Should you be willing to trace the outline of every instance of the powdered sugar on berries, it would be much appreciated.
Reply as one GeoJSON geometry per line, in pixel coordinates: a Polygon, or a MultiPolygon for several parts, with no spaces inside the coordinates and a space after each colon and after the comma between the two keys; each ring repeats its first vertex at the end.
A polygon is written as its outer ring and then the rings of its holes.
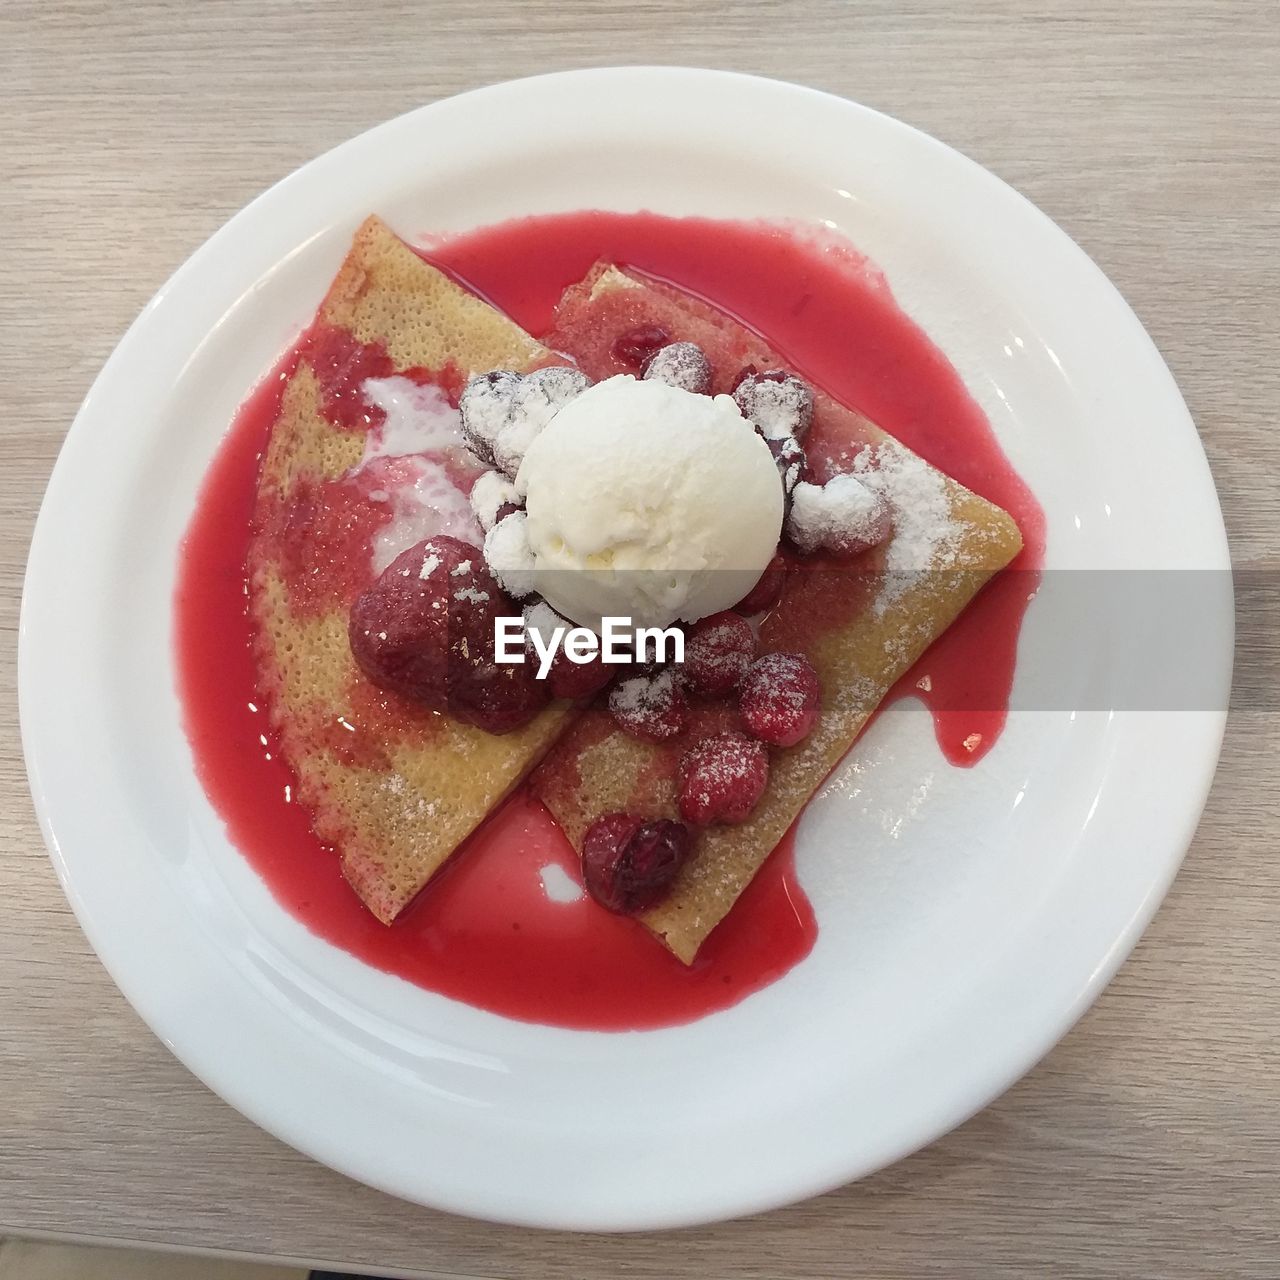
{"type": "Polygon", "coordinates": [[[642,377],[646,380],[659,380],[694,394],[705,395],[710,394],[713,379],[711,366],[705,354],[696,344],[689,342],[675,342],[659,349],[645,363],[642,377]]]}
{"type": "Polygon", "coordinates": [[[620,728],[634,736],[653,741],[663,741],[679,735],[687,726],[689,718],[688,704],[672,668],[664,668],[653,674],[641,674],[622,681],[615,685],[609,697],[609,709],[620,728]]]}
{"type": "Polygon", "coordinates": [[[533,594],[535,561],[528,539],[526,515],[521,511],[507,515],[484,536],[483,551],[486,564],[503,589],[515,598],[523,598],[533,594]]]}
{"type": "Polygon", "coordinates": [[[891,522],[887,500],[855,474],[842,473],[832,476],[823,486],[801,480],[792,490],[792,506],[786,521],[786,534],[801,552],[810,553],[823,549],[851,555],[877,544],[888,534],[891,522]]]}
{"type": "Polygon", "coordinates": [[[514,484],[500,472],[495,470],[486,470],[476,478],[470,493],[470,505],[482,529],[487,533],[497,522],[503,507],[519,507],[522,503],[514,484]]]}
{"type": "Polygon", "coordinates": [[[473,378],[464,389],[460,402],[462,431],[471,450],[483,462],[493,464],[510,478],[514,478],[530,444],[560,408],[587,388],[591,381],[580,371],[571,367],[549,366],[528,374],[499,370],[473,378]]]}
{"type": "Polygon", "coordinates": [[[806,383],[782,370],[774,370],[762,374],[746,370],[732,394],[744,416],[752,422],[766,439],[781,439],[788,436],[803,438],[813,418],[815,396],[806,383]]]}

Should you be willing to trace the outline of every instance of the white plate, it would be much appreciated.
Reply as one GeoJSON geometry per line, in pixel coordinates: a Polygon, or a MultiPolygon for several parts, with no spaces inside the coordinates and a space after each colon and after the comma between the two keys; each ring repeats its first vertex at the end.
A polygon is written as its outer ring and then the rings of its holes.
{"type": "MultiPolygon", "coordinates": [[[[188,1067],[234,1106],[286,1142],[363,1181],[429,1205],[516,1223],[597,1230],[675,1226],[776,1206],[869,1172],[935,1138],[996,1096],[1055,1042],[1106,983],[1154,911],[1192,835],[1217,759],[1223,713],[1019,711],[996,749],[972,772],[944,765],[921,707],[900,702],[876,726],[802,819],[798,869],[821,923],[814,953],[776,985],[692,1026],[619,1036],[507,1022],[376,972],[312,937],[281,910],[232,847],[196,780],[177,711],[170,643],[175,554],[201,477],[240,400],[310,316],[362,216],[376,210],[401,232],[460,229],[524,213],[591,207],[825,221],[877,260],[901,300],[954,360],[1048,515],[1048,567],[1228,568],[1222,520],[1199,440],[1166,368],[1128,307],[1077,246],[1018,195],[958,153],[878,113],[804,88],[726,74],[670,68],[558,74],[484,89],[407,114],[310,163],[235,216],[162,289],[121,342],[86,399],[55,468],[32,547],[22,617],[20,694],[29,776],[51,854],[82,927],[127,998],[188,1067]]],[[[1229,588],[1203,664],[1225,700],[1231,641],[1229,588]]],[[[1118,657],[1078,618],[1080,651],[1104,667],[1118,657]]],[[[1036,644],[1039,613],[1033,605],[1022,643],[1036,644]]]]}

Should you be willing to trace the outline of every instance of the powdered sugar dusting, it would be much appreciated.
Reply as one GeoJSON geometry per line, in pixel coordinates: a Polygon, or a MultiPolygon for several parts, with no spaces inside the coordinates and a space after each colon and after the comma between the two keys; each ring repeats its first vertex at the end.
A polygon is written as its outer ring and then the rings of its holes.
{"type": "Polygon", "coordinates": [[[521,500],[513,483],[499,471],[487,470],[476,478],[470,493],[470,504],[483,530],[488,531],[496,524],[499,512],[504,505],[520,506],[521,500]]]}
{"type": "Polygon", "coordinates": [[[674,342],[658,350],[650,359],[644,369],[643,376],[644,380],[659,380],[694,394],[708,395],[712,385],[712,369],[706,356],[696,344],[689,342],[674,342]]]}
{"type": "Polygon", "coordinates": [[[616,682],[609,696],[608,707],[622,729],[635,735],[653,740],[669,738],[681,731],[687,718],[687,707],[673,668],[668,667],[651,674],[642,674],[616,682]]]}
{"type": "Polygon", "coordinates": [[[734,823],[745,821],[757,804],[767,785],[769,773],[769,755],[766,745],[735,732],[713,735],[695,744],[683,757],[680,766],[680,812],[687,820],[699,823],[720,822],[734,823]]]}
{"type": "Polygon", "coordinates": [[[643,674],[619,681],[610,694],[609,703],[611,709],[618,713],[628,715],[640,715],[660,704],[665,706],[671,695],[674,676],[672,669],[666,668],[653,675],[643,674]]]}
{"type": "Polygon", "coordinates": [[[767,698],[770,704],[792,713],[799,713],[812,695],[807,686],[801,682],[797,674],[798,666],[807,665],[795,655],[783,653],[767,653],[760,658],[751,666],[749,678],[750,692],[767,698]]]}
{"type": "Polygon", "coordinates": [[[462,431],[474,453],[484,462],[491,462],[513,479],[530,444],[560,408],[591,385],[590,380],[576,368],[549,366],[524,375],[506,369],[472,378],[464,390],[460,402],[462,431]]]}
{"type": "Polygon", "coordinates": [[[803,447],[794,435],[786,435],[780,438],[766,438],[780,475],[785,495],[790,496],[803,477],[807,464],[806,454],[803,447]]]}
{"type": "Polygon", "coordinates": [[[531,637],[536,633],[544,647],[550,646],[557,628],[565,629],[572,625],[544,600],[538,600],[523,609],[523,619],[527,637],[532,645],[531,637]]]}
{"type": "Polygon", "coordinates": [[[792,435],[803,436],[812,419],[814,407],[813,393],[806,383],[790,375],[780,378],[750,375],[741,381],[733,394],[743,415],[755,425],[766,439],[781,439],[792,435]]]}
{"type": "Polygon", "coordinates": [[[889,504],[894,532],[885,549],[884,581],[872,607],[879,617],[910,588],[917,575],[954,568],[964,527],[952,514],[951,500],[945,477],[914,453],[892,440],[864,450],[853,459],[851,472],[889,504]]]}
{"type": "Polygon", "coordinates": [[[801,552],[810,553],[823,548],[846,550],[853,546],[868,547],[881,540],[887,531],[885,498],[858,476],[845,473],[832,476],[823,486],[800,480],[792,490],[792,506],[787,519],[787,534],[801,552]]]}
{"type": "Polygon", "coordinates": [[[426,817],[432,818],[437,815],[438,805],[436,801],[429,801],[416,790],[401,774],[394,772],[388,774],[381,783],[381,789],[385,794],[399,802],[397,806],[405,817],[411,820],[426,817]]]}
{"type": "Polygon", "coordinates": [[[522,511],[507,515],[485,534],[483,548],[484,558],[492,574],[507,592],[518,599],[533,594],[535,559],[529,543],[526,514],[522,511]]]}
{"type": "Polygon", "coordinates": [[[734,686],[751,664],[755,654],[756,640],[749,623],[736,613],[727,613],[702,620],[686,640],[684,673],[686,682],[699,692],[726,692],[734,686]]]}

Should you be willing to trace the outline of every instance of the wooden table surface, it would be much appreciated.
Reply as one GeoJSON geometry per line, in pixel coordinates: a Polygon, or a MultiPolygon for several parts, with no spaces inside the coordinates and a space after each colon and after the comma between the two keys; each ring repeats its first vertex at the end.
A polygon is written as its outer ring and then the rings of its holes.
{"type": "Polygon", "coordinates": [[[569,66],[649,61],[736,68],[808,83],[889,111],[955,145],[1019,188],[1081,243],[1129,299],[1169,362],[1201,430],[1223,501],[1237,566],[1277,566],[1280,374],[1280,24],[1274,4],[1150,0],[985,4],[812,1],[708,4],[461,0],[435,4],[8,0],[0,8],[0,671],[7,727],[0,744],[0,1232],[61,1233],[454,1276],[1017,1277],[1280,1277],[1280,935],[1275,786],[1280,720],[1254,695],[1234,713],[1209,808],[1174,889],[1119,978],[1063,1043],[995,1105],[931,1148],[858,1185],[758,1218],[670,1235],[597,1238],[497,1228],[417,1209],[335,1175],[269,1138],[198,1084],[134,1015],[89,950],[54,878],[30,807],[16,727],[14,640],[27,543],[47,475],[77,405],[123,330],[166,276],[249,197],[315,154],[394,113],[484,82],[569,66]]]}

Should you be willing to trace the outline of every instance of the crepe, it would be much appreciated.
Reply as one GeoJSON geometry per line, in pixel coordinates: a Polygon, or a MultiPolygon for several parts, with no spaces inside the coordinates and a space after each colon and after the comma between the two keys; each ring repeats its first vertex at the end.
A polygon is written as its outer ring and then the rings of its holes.
{"type": "MultiPolygon", "coordinates": [[[[861,415],[817,390],[814,423],[805,441],[811,472],[820,482],[836,472],[870,464],[894,510],[895,529],[888,542],[849,565],[830,564],[790,573],[782,600],[761,626],[761,651],[802,652],[816,668],[823,689],[820,719],[803,744],[773,752],[767,792],[746,823],[704,829],[671,894],[641,919],[682,962],[691,963],[711,931],[723,919],[833,768],[842,760],[880,701],[936,638],[944,632],[992,574],[1008,564],[1022,547],[1021,537],[1012,516],[937,471],[861,415]]],[[[615,337],[639,326],[660,325],[675,339],[696,342],[712,360],[715,392],[728,391],[738,371],[753,363],[760,370],[787,366],[758,336],[714,308],[671,287],[602,263],[564,295],[546,344],[569,354],[595,379],[632,371],[613,352],[615,337]]],[[[593,707],[566,734],[533,776],[532,786],[580,853],[587,828],[600,815],[618,810],[646,818],[677,817],[675,766],[695,735],[729,726],[733,716],[723,704],[698,710],[690,733],[661,745],[639,740],[617,729],[605,708],[593,707]]]]}
{"type": "MultiPolygon", "coordinates": [[[[316,834],[339,851],[343,873],[372,913],[388,924],[410,902],[466,836],[496,807],[554,741],[573,709],[555,702],[522,729],[499,737],[378,690],[356,669],[348,641],[348,615],[353,596],[373,579],[367,535],[382,515],[386,497],[353,476],[365,450],[367,426],[359,411],[358,384],[335,399],[333,383],[367,366],[380,377],[412,370],[417,381],[434,379],[454,395],[469,376],[498,367],[524,370],[559,359],[502,315],[427,264],[375,217],[364,223],[318,312],[316,324],[284,388],[281,409],[270,435],[258,487],[249,560],[249,604],[255,628],[257,663],[279,748],[297,776],[297,800],[311,811],[316,834]]],[[[458,475],[465,484],[469,463],[457,458],[458,475]]]]}

